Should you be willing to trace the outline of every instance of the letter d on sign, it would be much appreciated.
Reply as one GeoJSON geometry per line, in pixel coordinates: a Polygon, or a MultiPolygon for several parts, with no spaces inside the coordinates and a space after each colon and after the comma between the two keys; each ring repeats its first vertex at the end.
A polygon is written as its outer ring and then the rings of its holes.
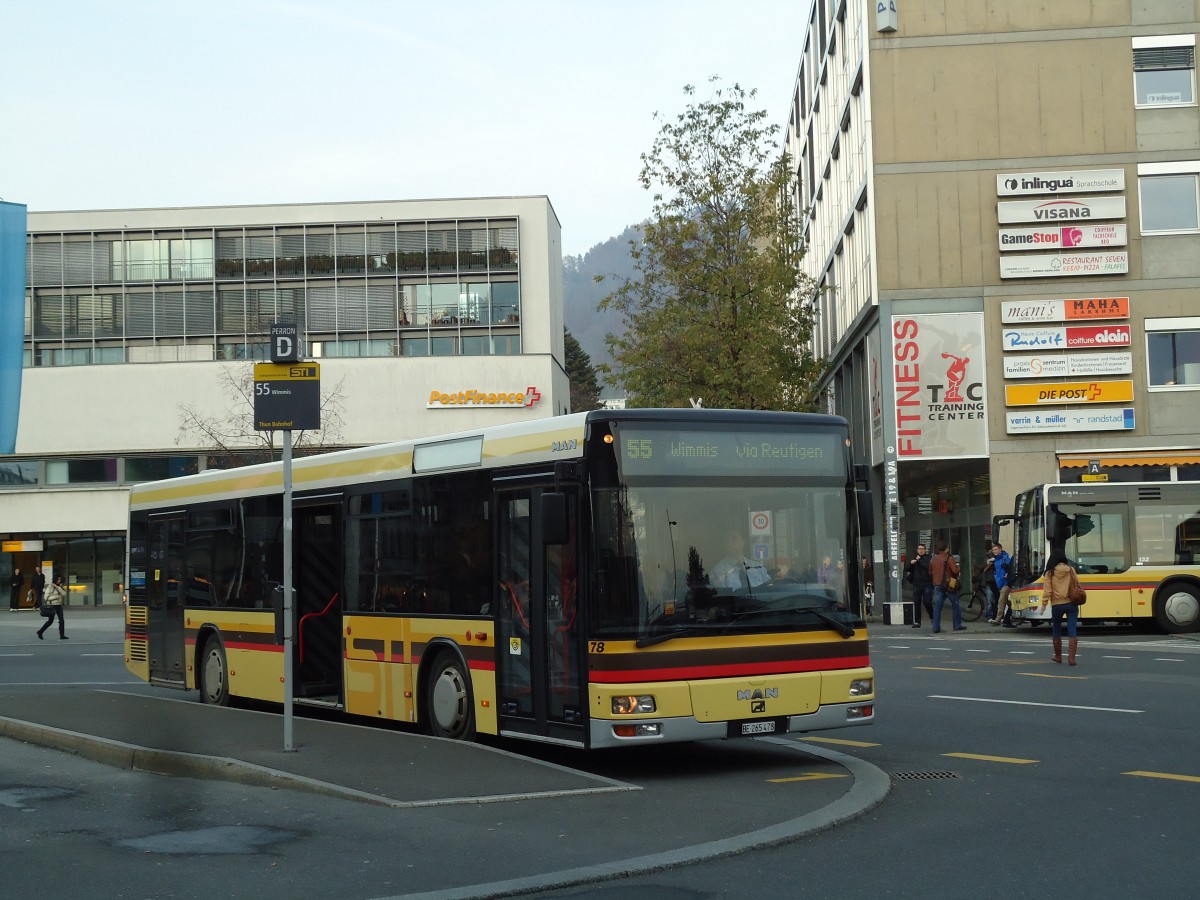
{"type": "Polygon", "coordinates": [[[271,362],[278,363],[299,361],[300,357],[299,352],[298,325],[283,323],[273,323],[270,328],[271,346],[271,362]]]}

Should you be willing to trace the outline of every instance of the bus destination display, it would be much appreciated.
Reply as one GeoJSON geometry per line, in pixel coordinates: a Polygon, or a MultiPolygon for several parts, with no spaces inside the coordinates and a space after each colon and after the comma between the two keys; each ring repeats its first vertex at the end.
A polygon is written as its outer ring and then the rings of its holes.
{"type": "Polygon", "coordinates": [[[842,436],[834,432],[703,432],[623,427],[618,435],[621,471],[625,477],[654,475],[809,476],[842,476],[846,472],[842,436]]]}

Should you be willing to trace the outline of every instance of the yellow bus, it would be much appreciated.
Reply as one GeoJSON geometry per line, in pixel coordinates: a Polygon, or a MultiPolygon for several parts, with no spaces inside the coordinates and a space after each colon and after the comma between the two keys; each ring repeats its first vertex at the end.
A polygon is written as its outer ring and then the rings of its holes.
{"type": "Polygon", "coordinates": [[[1076,569],[1089,597],[1080,611],[1080,620],[1130,622],[1152,619],[1159,629],[1168,633],[1186,633],[1200,631],[1200,482],[1041,484],[1016,496],[1014,515],[995,518],[995,529],[1013,522],[1014,587],[1009,594],[1015,614],[1035,623],[1049,619],[1049,610],[1039,616],[1044,567],[1050,553],[1061,550],[1076,569]]]}
{"type": "MultiPolygon", "coordinates": [[[[863,614],[858,538],[872,523],[870,495],[851,462],[847,423],[833,416],[722,410],[597,411],[301,458],[293,463],[293,702],[415,724],[440,737],[509,736],[589,748],[773,734],[869,724],[874,716],[874,681],[863,614]]],[[[205,703],[222,704],[241,698],[284,704],[283,501],[280,462],[138,485],[131,492],[125,655],[130,672],[154,684],[198,692],[205,703]]]]}

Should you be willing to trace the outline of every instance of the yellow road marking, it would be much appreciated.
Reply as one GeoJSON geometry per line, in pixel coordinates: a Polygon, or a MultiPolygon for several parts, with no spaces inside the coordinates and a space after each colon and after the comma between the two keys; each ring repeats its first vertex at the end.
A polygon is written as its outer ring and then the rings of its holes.
{"type": "Polygon", "coordinates": [[[800,776],[772,779],[767,779],[771,783],[782,783],[804,781],[848,777],[847,775],[834,773],[808,773],[800,776]]]}
{"type": "Polygon", "coordinates": [[[1060,675],[1044,673],[1031,673],[1026,672],[1016,674],[1028,677],[1038,677],[1056,679],[1083,680],[1088,676],[1068,675],[1060,675]]]}
{"type": "Polygon", "coordinates": [[[813,737],[804,737],[802,741],[840,745],[858,747],[878,747],[878,743],[858,741],[846,739],[813,737]]]}
{"type": "Polygon", "coordinates": [[[1133,776],[1152,778],[1200,783],[1200,776],[1194,776],[1143,771],[1129,771],[1121,774],[1133,776]]]}
{"type": "Polygon", "coordinates": [[[1030,759],[1004,757],[987,755],[954,752],[942,754],[944,756],[958,758],[1014,764],[1033,764],[1039,762],[1038,760],[1030,759]]]}
{"type": "Polygon", "coordinates": [[[972,669],[964,668],[936,667],[928,666],[915,666],[912,668],[919,670],[938,671],[961,672],[970,672],[972,669]]]}

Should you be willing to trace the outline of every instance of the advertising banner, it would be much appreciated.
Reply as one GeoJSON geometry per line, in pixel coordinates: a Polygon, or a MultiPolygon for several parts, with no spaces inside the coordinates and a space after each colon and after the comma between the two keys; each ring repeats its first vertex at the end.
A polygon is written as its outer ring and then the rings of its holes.
{"type": "Polygon", "coordinates": [[[884,430],[882,378],[883,359],[881,359],[880,330],[876,325],[866,337],[866,350],[868,366],[868,382],[867,389],[871,413],[870,436],[870,455],[872,467],[883,463],[885,445],[884,430]]]}
{"type": "Polygon", "coordinates": [[[1034,222],[1034,223],[1077,224],[1082,221],[1101,219],[1120,219],[1126,217],[1126,205],[1124,195],[1072,199],[1060,198],[998,202],[998,222],[1002,224],[1034,222]]]}
{"type": "Polygon", "coordinates": [[[1042,354],[1014,356],[1005,356],[1003,360],[1004,378],[1011,379],[1069,377],[1129,374],[1133,371],[1132,354],[1128,352],[1088,352],[1080,353],[1042,354]]]}
{"type": "Polygon", "coordinates": [[[1107,381],[1040,383],[1005,385],[1006,406],[1131,402],[1133,398],[1133,382],[1129,380],[1113,380],[1107,381]]]}
{"type": "Polygon", "coordinates": [[[25,302],[27,219],[27,210],[25,205],[0,201],[0,454],[11,454],[15,452],[20,402],[25,326],[25,302]]]}
{"type": "Polygon", "coordinates": [[[1072,326],[1021,328],[1017,327],[1004,329],[1002,333],[1002,348],[1005,352],[1039,350],[1127,347],[1131,345],[1131,326],[1122,322],[1100,326],[1072,326]]]}
{"type": "Polygon", "coordinates": [[[996,179],[998,196],[1007,196],[1116,191],[1125,190],[1124,169],[1102,169],[1096,170],[1040,172],[1036,173],[997,174],[996,179]]]}
{"type": "Polygon", "coordinates": [[[1004,301],[1001,305],[1002,322],[1006,324],[1021,323],[1107,320],[1129,318],[1129,297],[1102,297],[1096,298],[1004,301]]]}
{"type": "Polygon", "coordinates": [[[1123,250],[1059,254],[1008,255],[1000,257],[1000,277],[1005,278],[1080,277],[1090,275],[1126,274],[1128,270],[1128,252],[1123,250]]]}
{"type": "Polygon", "coordinates": [[[1001,251],[1059,249],[1101,247],[1121,247],[1127,245],[1127,226],[1123,224],[1073,224],[1059,226],[1001,228],[999,232],[999,247],[1001,251]]]}
{"type": "Polygon", "coordinates": [[[1010,411],[1006,413],[1007,434],[1037,434],[1061,432],[1132,430],[1135,426],[1134,409],[1130,407],[1125,408],[1083,409],[1066,409],[1059,411],[1010,411]]]}
{"type": "Polygon", "coordinates": [[[920,314],[891,317],[891,356],[895,393],[893,398],[896,441],[896,458],[901,459],[949,459],[987,456],[988,450],[986,404],[985,360],[982,339],[984,323],[982,312],[920,314]]]}

